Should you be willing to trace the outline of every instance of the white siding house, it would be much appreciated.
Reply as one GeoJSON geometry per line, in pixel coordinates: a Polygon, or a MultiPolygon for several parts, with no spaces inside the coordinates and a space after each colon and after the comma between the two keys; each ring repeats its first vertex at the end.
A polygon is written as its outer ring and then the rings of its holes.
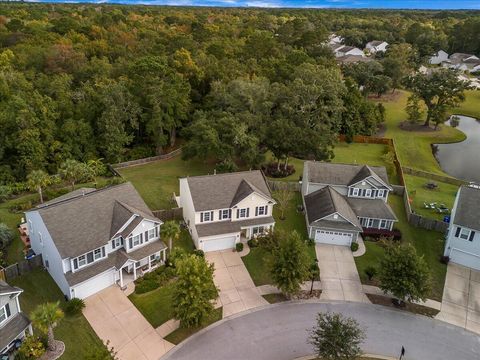
{"type": "Polygon", "coordinates": [[[234,173],[191,177],[180,179],[180,195],[177,200],[183,211],[183,217],[197,248],[207,252],[234,248],[237,243],[244,239],[248,239],[271,230],[275,222],[272,216],[274,201],[261,171],[247,171],[234,173]]]}
{"type": "Polygon", "coordinates": [[[432,56],[430,57],[429,62],[430,64],[434,65],[438,65],[442,63],[444,61],[448,60],[449,54],[446,52],[442,50],[440,50],[432,56]]]}
{"type": "Polygon", "coordinates": [[[368,42],[366,45],[366,49],[369,53],[374,54],[378,52],[384,52],[388,49],[386,48],[390,45],[387,42],[383,41],[379,41],[375,40],[375,41],[368,42]]]}
{"type": "Polygon", "coordinates": [[[449,257],[450,261],[473,269],[480,270],[480,219],[479,215],[480,209],[480,191],[479,187],[463,186],[458,190],[452,211],[451,218],[446,240],[444,255],[449,257]]]}
{"type": "Polygon", "coordinates": [[[25,214],[32,248],[36,254],[42,254],[43,264],[67,298],[86,298],[107,287],[116,284],[123,288],[126,284],[154,268],[165,260],[166,245],[160,240],[160,226],[162,222],[154,216],[130,183],[119,185],[98,190],[82,189],[38,206],[25,214]]]}

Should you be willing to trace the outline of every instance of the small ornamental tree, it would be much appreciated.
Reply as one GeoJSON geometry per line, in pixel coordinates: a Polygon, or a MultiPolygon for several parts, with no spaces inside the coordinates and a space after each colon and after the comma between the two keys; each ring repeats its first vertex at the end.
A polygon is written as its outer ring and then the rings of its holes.
{"type": "Polygon", "coordinates": [[[0,250],[5,248],[12,242],[14,238],[14,234],[12,230],[5,224],[4,223],[0,223],[0,250]]]}
{"type": "Polygon", "coordinates": [[[423,112],[420,106],[420,99],[418,95],[414,94],[412,94],[408,99],[407,104],[405,109],[408,115],[408,121],[412,124],[414,124],[421,120],[422,116],[423,116],[423,112]]]}
{"type": "Polygon", "coordinates": [[[380,264],[378,277],[380,284],[380,288],[386,293],[390,293],[396,298],[402,302],[406,301],[413,302],[411,301],[425,300],[430,291],[430,275],[428,267],[423,257],[418,255],[415,248],[411,244],[407,243],[402,245],[394,243],[387,245],[384,257],[381,259],[380,264]]]}
{"type": "Polygon", "coordinates": [[[179,238],[180,234],[180,227],[178,223],[174,221],[166,221],[160,228],[162,237],[163,237],[169,240],[169,250],[171,253],[172,249],[172,241],[173,239],[177,240],[179,238]]]}
{"type": "Polygon", "coordinates": [[[37,306],[32,314],[32,321],[35,327],[47,335],[48,350],[55,351],[55,342],[53,330],[57,325],[60,320],[64,317],[64,312],[60,309],[59,302],[54,303],[45,303],[37,306]]]}
{"type": "Polygon", "coordinates": [[[59,171],[60,176],[71,185],[72,192],[75,188],[75,184],[80,181],[90,178],[90,172],[88,166],[84,163],[71,159],[69,159],[61,164],[59,171]]]}
{"type": "Polygon", "coordinates": [[[297,294],[300,290],[300,286],[304,281],[308,280],[311,274],[311,261],[308,253],[307,246],[296,231],[289,234],[280,234],[278,247],[274,249],[271,267],[271,274],[273,282],[287,297],[297,294]]]}
{"type": "Polygon", "coordinates": [[[326,313],[318,313],[316,320],[316,324],[309,332],[308,342],[313,345],[315,353],[318,357],[324,360],[353,360],[358,358],[362,353],[360,346],[365,338],[365,332],[360,327],[357,321],[353,318],[345,317],[341,314],[328,312],[326,313]]]}
{"type": "Polygon", "coordinates": [[[174,287],[172,304],[174,317],[179,320],[183,327],[198,327],[202,322],[214,310],[212,300],[216,299],[218,292],[213,280],[214,269],[213,264],[208,264],[204,258],[193,255],[189,255],[176,261],[176,274],[178,278],[174,287]]]}
{"type": "Polygon", "coordinates": [[[40,201],[43,204],[43,189],[53,183],[53,178],[43,170],[33,170],[27,177],[27,186],[30,191],[37,191],[39,195],[40,201]]]}
{"type": "Polygon", "coordinates": [[[281,220],[285,220],[285,213],[293,196],[293,192],[287,189],[286,187],[275,192],[274,196],[276,201],[277,201],[277,205],[280,212],[280,218],[281,220]]]}

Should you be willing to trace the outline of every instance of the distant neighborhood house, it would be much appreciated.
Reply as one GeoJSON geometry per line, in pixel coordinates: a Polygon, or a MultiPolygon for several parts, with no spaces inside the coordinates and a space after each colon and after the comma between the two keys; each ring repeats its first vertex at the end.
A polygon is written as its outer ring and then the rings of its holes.
{"type": "Polygon", "coordinates": [[[352,55],[355,56],[365,57],[365,56],[364,52],[360,49],[355,47],[343,45],[332,45],[331,48],[336,58],[341,57],[352,55]]]}
{"type": "Polygon", "coordinates": [[[0,354],[7,354],[12,349],[18,348],[24,337],[32,334],[32,328],[30,320],[27,317],[21,310],[19,301],[19,297],[23,290],[17,287],[10,286],[4,281],[0,280],[0,354]]]}
{"type": "Polygon", "coordinates": [[[130,182],[101,189],[80,189],[41,205],[27,212],[26,217],[31,245],[35,253],[42,255],[43,264],[67,298],[85,298],[109,286],[117,284],[121,287],[154,268],[165,260],[166,245],[160,240],[160,227],[162,222],[154,216],[130,182]]]}
{"type": "Polygon", "coordinates": [[[273,229],[275,221],[272,215],[275,202],[262,172],[257,170],[223,174],[180,178],[180,195],[176,198],[178,205],[182,207],[184,220],[191,234],[196,247],[206,252],[219,250],[232,249],[239,241],[250,239],[273,229]]]}
{"type": "Polygon", "coordinates": [[[349,246],[352,242],[356,242],[359,234],[374,230],[376,233],[390,234],[397,219],[393,211],[387,203],[389,192],[393,190],[389,184],[386,169],[382,167],[374,167],[357,165],[337,164],[309,161],[305,161],[302,184],[302,194],[309,237],[318,243],[323,243],[349,246]]]}
{"type": "Polygon", "coordinates": [[[480,59],[476,56],[471,54],[459,53],[454,53],[446,60],[441,63],[443,68],[448,68],[470,73],[480,71],[480,59]]]}
{"type": "Polygon", "coordinates": [[[450,222],[445,245],[444,255],[449,257],[450,261],[473,269],[480,270],[480,218],[479,214],[480,210],[480,188],[472,186],[461,186],[457,193],[452,211],[450,222]]]}
{"type": "Polygon", "coordinates": [[[388,42],[375,40],[376,41],[371,41],[366,44],[366,48],[365,48],[369,53],[374,54],[378,52],[384,52],[388,49],[386,48],[390,45],[387,43],[388,42]]]}
{"type": "Polygon", "coordinates": [[[433,65],[438,65],[442,63],[443,62],[448,60],[449,54],[443,50],[440,50],[429,58],[429,63],[433,65]]]}

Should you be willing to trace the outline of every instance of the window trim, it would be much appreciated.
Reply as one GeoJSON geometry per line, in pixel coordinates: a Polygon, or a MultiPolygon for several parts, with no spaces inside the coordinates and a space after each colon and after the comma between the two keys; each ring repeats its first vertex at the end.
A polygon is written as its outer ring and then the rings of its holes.
{"type": "Polygon", "coordinates": [[[239,210],[238,214],[238,218],[248,218],[248,208],[240,208],[242,209],[237,209],[239,210]],[[243,215],[242,216],[242,211],[245,214],[243,215]]]}
{"type": "Polygon", "coordinates": [[[151,240],[156,238],[157,237],[156,234],[156,226],[146,231],[148,232],[147,235],[148,239],[146,240],[151,240]],[[153,234],[151,237],[151,233],[153,234]]]}
{"type": "Polygon", "coordinates": [[[98,248],[93,250],[93,261],[91,262],[94,262],[102,258],[102,248],[98,248]],[[97,257],[97,256],[99,253],[99,257],[97,257]],[[97,250],[98,252],[98,253],[97,255],[97,250]]]}
{"type": "Polygon", "coordinates": [[[206,222],[210,222],[214,221],[214,215],[213,211],[204,211],[200,213],[200,221],[201,223],[206,222]],[[208,220],[206,219],[205,218],[208,213],[208,220]]]}
{"type": "Polygon", "coordinates": [[[359,196],[359,190],[361,189],[357,188],[353,188],[353,196],[359,196]]]}
{"type": "Polygon", "coordinates": [[[87,256],[88,255],[84,254],[77,257],[78,270],[79,269],[87,265],[88,265],[87,256]],[[82,261],[81,259],[82,257],[85,263],[83,264],[79,263],[82,261]]]}
{"type": "Polygon", "coordinates": [[[231,218],[231,210],[229,209],[221,209],[219,215],[220,215],[219,220],[227,220],[231,218]]]}
{"type": "Polygon", "coordinates": [[[461,240],[466,240],[471,241],[469,240],[470,238],[471,230],[464,228],[460,228],[460,230],[458,238],[463,239],[461,240]],[[463,237],[464,231],[468,232],[467,233],[466,237],[463,237]]]}
{"type": "Polygon", "coordinates": [[[0,321],[0,325],[4,323],[8,320],[9,316],[9,314],[8,316],[9,310],[8,312],[6,308],[8,304],[8,303],[6,304],[2,307],[0,307],[0,314],[3,310],[3,314],[5,317],[5,319],[1,320],[0,321]]]}
{"type": "Polygon", "coordinates": [[[132,240],[132,248],[133,248],[140,245],[141,243],[141,236],[142,234],[140,233],[134,236],[133,235],[131,236],[132,240]],[[135,244],[135,239],[138,238],[138,242],[139,243],[135,244]]]}

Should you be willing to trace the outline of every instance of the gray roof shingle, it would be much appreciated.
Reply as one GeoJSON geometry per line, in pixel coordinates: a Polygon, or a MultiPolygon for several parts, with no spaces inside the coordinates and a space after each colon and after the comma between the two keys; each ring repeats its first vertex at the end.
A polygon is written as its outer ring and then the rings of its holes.
{"type": "Polygon", "coordinates": [[[8,345],[29,326],[31,322],[24,313],[21,312],[14,315],[4,326],[0,328],[0,350],[8,345]]]}
{"type": "Polygon", "coordinates": [[[458,193],[458,200],[456,209],[452,223],[469,228],[475,230],[480,231],[480,189],[474,187],[468,186],[461,186],[458,193]]]}
{"type": "Polygon", "coordinates": [[[187,180],[190,190],[195,210],[196,211],[223,209],[232,207],[232,204],[236,203],[254,191],[258,192],[271,200],[271,193],[262,172],[258,170],[248,171],[222,174],[202,176],[188,177],[187,180]]]}
{"type": "Polygon", "coordinates": [[[308,221],[311,224],[316,221],[332,214],[337,213],[355,226],[360,230],[361,226],[356,215],[344,197],[331,187],[327,186],[310,194],[309,194],[304,197],[306,208],[308,221]]]}
{"type": "Polygon", "coordinates": [[[128,212],[143,216],[148,216],[148,219],[160,222],[152,213],[131,183],[126,183],[105,188],[87,193],[83,195],[57,202],[34,210],[38,211],[42,218],[62,258],[75,257],[106,244],[125,222],[129,218],[128,212]]]}
{"type": "Polygon", "coordinates": [[[307,166],[308,176],[308,182],[332,185],[342,185],[347,186],[366,178],[371,175],[379,179],[390,188],[387,172],[385,167],[377,167],[362,165],[336,164],[323,162],[306,161],[304,166],[307,166]]]}
{"type": "Polygon", "coordinates": [[[347,201],[357,216],[362,217],[377,219],[384,219],[397,221],[397,218],[392,210],[389,205],[380,199],[370,199],[356,198],[346,197],[347,201]]]}
{"type": "Polygon", "coordinates": [[[3,294],[15,293],[22,292],[23,290],[17,287],[12,286],[6,283],[5,281],[1,280],[0,281],[0,295],[3,294]]]}

